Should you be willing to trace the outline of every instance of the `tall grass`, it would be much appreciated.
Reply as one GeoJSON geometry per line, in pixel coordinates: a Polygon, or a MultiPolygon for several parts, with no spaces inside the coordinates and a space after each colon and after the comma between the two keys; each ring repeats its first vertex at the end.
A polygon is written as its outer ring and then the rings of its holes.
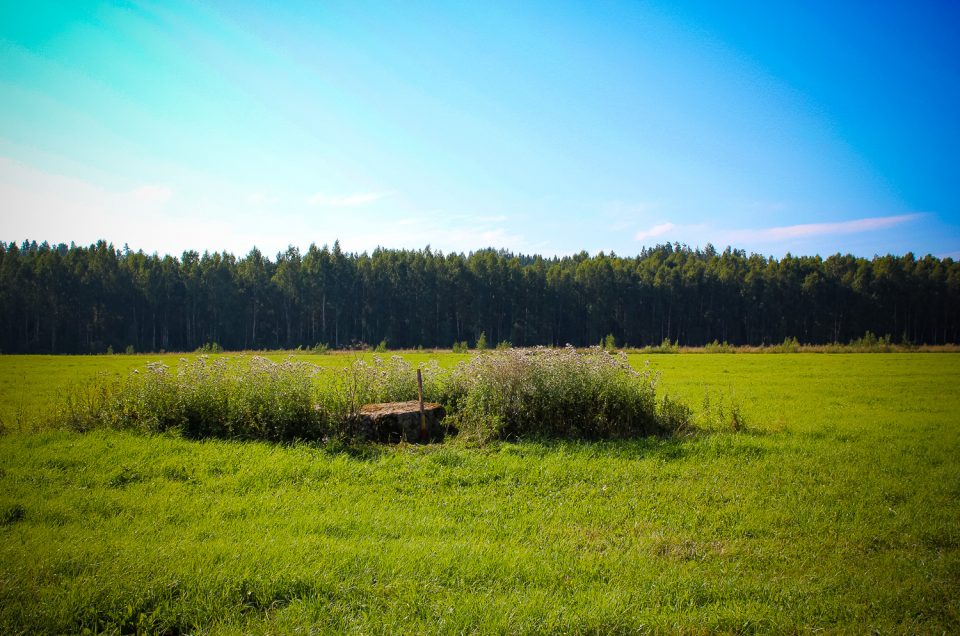
{"type": "Polygon", "coordinates": [[[231,359],[200,356],[192,361],[182,358],[175,370],[160,362],[150,363],[143,369],[136,369],[125,378],[111,380],[102,378],[69,394],[56,411],[55,420],[60,425],[78,430],[86,430],[101,427],[131,429],[151,433],[175,430],[190,438],[208,437],[271,440],[314,439],[328,433],[333,423],[330,411],[315,407],[317,394],[314,380],[320,369],[311,364],[289,360],[279,363],[257,356],[231,359]]]}
{"type": "Polygon", "coordinates": [[[658,400],[656,393],[658,376],[648,370],[638,372],[629,365],[625,354],[613,354],[597,346],[584,352],[568,347],[564,349],[513,349],[479,355],[455,367],[443,385],[443,401],[449,405],[455,426],[469,438],[480,440],[527,437],[568,438],[625,438],[674,432],[690,423],[690,412],[684,405],[666,396],[658,400]]]}
{"type": "MultiPolygon", "coordinates": [[[[416,369],[401,357],[358,359],[338,371],[291,359],[276,363],[260,356],[212,359],[202,355],[194,361],[182,359],[175,369],[157,361],[120,379],[101,378],[67,395],[53,418],[62,427],[83,431],[102,427],[135,430],[148,433],[175,431],[192,438],[262,439],[276,441],[352,438],[356,414],[363,404],[411,400],[417,397],[416,369]]],[[[425,399],[442,403],[450,415],[449,422],[462,431],[466,439],[478,441],[538,437],[598,439],[634,437],[675,432],[689,424],[690,413],[686,406],[665,396],[657,398],[657,374],[632,369],[623,353],[614,355],[597,347],[587,351],[542,349],[508,349],[483,352],[451,369],[442,369],[435,360],[421,366],[425,399]]]]}

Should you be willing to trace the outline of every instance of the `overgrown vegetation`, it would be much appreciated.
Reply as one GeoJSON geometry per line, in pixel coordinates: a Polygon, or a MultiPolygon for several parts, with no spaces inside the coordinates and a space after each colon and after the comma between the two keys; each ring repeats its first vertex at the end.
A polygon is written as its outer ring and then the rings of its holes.
{"type": "Polygon", "coordinates": [[[691,413],[683,404],[665,396],[658,399],[656,389],[658,376],[648,370],[638,372],[631,367],[624,354],[614,355],[598,347],[582,352],[569,347],[564,349],[515,349],[477,356],[459,364],[441,385],[442,399],[450,407],[452,423],[467,437],[483,441],[501,438],[529,437],[566,438],[624,438],[675,432],[690,424],[691,413]]]}
{"type": "MultiPolygon", "coordinates": [[[[260,356],[232,358],[201,356],[193,360],[183,358],[175,368],[156,361],[121,378],[102,378],[65,396],[53,419],[62,427],[83,431],[103,427],[156,433],[174,430],[192,438],[260,439],[277,441],[351,438],[353,416],[363,404],[417,399],[416,370],[400,356],[356,360],[336,373],[307,362],[290,359],[278,363],[260,356]]],[[[597,347],[583,352],[569,347],[565,349],[498,349],[477,355],[451,369],[442,369],[435,361],[421,365],[425,399],[444,403],[450,416],[448,421],[464,432],[466,438],[484,442],[495,439],[540,437],[555,438],[624,438],[677,432],[690,424],[690,410],[680,402],[656,395],[657,376],[649,371],[634,371],[624,354],[614,355],[597,347]]]]}
{"type": "Polygon", "coordinates": [[[709,353],[728,353],[733,351],[733,347],[725,340],[721,343],[716,339],[704,346],[704,352],[709,353]]]}
{"type": "Polygon", "coordinates": [[[671,354],[680,352],[679,342],[673,342],[668,338],[664,338],[660,345],[654,346],[649,346],[644,348],[643,351],[647,353],[664,354],[671,354]]]}
{"type": "Polygon", "coordinates": [[[282,440],[318,438],[331,429],[332,404],[327,401],[326,408],[315,408],[316,392],[314,380],[319,368],[308,363],[288,360],[279,364],[258,356],[230,359],[221,357],[213,359],[203,355],[191,361],[185,358],[173,369],[161,362],[150,363],[143,369],[137,369],[124,378],[102,378],[68,393],[61,402],[54,416],[57,425],[81,431],[104,427],[154,433],[176,430],[191,438],[216,437],[220,438],[282,440]]]}

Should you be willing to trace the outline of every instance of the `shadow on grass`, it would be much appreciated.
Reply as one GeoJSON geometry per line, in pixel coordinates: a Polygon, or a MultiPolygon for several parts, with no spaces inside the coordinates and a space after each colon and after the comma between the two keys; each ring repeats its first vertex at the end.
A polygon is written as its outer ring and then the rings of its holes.
{"type": "Polygon", "coordinates": [[[491,445],[492,451],[523,457],[540,457],[555,453],[566,453],[580,456],[638,460],[643,459],[659,459],[665,461],[677,460],[687,455],[689,451],[689,442],[695,439],[691,436],[669,436],[663,437],[652,436],[639,438],[598,440],[556,439],[547,438],[514,440],[509,442],[498,442],[491,445]]]}
{"type": "Polygon", "coordinates": [[[683,435],[600,440],[547,438],[524,438],[505,441],[493,441],[483,444],[465,443],[454,435],[438,443],[403,445],[364,441],[336,440],[325,442],[298,442],[286,443],[291,446],[303,443],[330,457],[338,456],[361,462],[375,462],[387,455],[403,449],[430,454],[447,454],[460,451],[484,454],[501,454],[538,459],[557,452],[580,456],[625,459],[656,459],[671,461],[685,457],[690,451],[690,443],[704,435],[688,433],[683,435]]]}
{"type": "Polygon", "coordinates": [[[367,462],[377,461],[397,445],[370,442],[334,440],[327,442],[309,442],[310,446],[330,456],[343,456],[356,461],[367,462]]]}

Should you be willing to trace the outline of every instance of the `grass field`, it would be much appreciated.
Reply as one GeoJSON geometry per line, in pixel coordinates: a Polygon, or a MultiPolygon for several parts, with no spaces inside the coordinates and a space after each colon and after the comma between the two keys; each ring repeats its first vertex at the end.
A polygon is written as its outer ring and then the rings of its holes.
{"type": "MultiPolygon", "coordinates": [[[[347,449],[148,437],[104,430],[86,434],[16,431],[48,410],[65,385],[105,372],[122,373],[158,356],[0,357],[0,413],[9,432],[0,441],[0,633],[105,631],[189,633],[382,632],[600,632],[655,631],[957,633],[960,629],[960,358],[951,354],[873,354],[711,355],[631,356],[663,372],[662,387],[697,408],[707,392],[739,401],[751,427],[745,432],[703,431],[687,437],[623,442],[522,442],[467,448],[457,444],[347,449]]],[[[303,357],[336,368],[349,361],[334,355],[303,357]]],[[[442,365],[463,357],[439,353],[442,365]]]]}

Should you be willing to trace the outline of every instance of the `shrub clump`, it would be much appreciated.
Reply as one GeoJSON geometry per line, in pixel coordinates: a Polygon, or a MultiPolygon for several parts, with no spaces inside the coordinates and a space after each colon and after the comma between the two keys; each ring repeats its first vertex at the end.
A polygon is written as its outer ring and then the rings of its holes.
{"type": "MultiPolygon", "coordinates": [[[[401,357],[358,359],[339,371],[324,371],[315,365],[291,359],[278,363],[259,356],[211,359],[201,355],[192,361],[183,358],[175,370],[156,362],[121,379],[102,379],[66,397],[55,416],[56,424],[82,431],[100,427],[122,428],[151,433],[177,431],[186,436],[282,441],[352,438],[356,414],[363,404],[417,399],[416,370],[401,357]]],[[[420,365],[425,400],[443,403],[450,423],[468,440],[483,442],[508,438],[619,438],[671,433],[689,426],[692,413],[683,403],[656,395],[657,375],[647,370],[638,372],[630,366],[624,353],[615,355],[597,347],[584,352],[568,349],[513,349],[486,351],[445,371],[436,361],[420,365]]]]}
{"type": "Polygon", "coordinates": [[[676,432],[690,424],[691,414],[686,406],[666,396],[658,400],[656,393],[658,376],[647,369],[639,372],[631,368],[624,353],[614,355],[597,346],[582,353],[569,346],[564,349],[514,349],[479,355],[456,366],[442,386],[443,393],[440,397],[461,435],[480,441],[495,439],[525,437],[570,438],[624,438],[676,432]]]}
{"type": "Polygon", "coordinates": [[[316,366],[291,360],[279,363],[257,356],[238,362],[220,358],[211,360],[205,354],[192,361],[182,358],[175,371],[161,362],[149,363],[144,370],[136,370],[125,378],[112,380],[103,379],[67,397],[54,416],[59,424],[78,430],[87,430],[98,427],[123,428],[153,433],[177,430],[186,436],[196,438],[209,437],[275,440],[309,439],[321,437],[332,427],[330,413],[314,407],[316,395],[314,379],[319,370],[316,366]]]}

